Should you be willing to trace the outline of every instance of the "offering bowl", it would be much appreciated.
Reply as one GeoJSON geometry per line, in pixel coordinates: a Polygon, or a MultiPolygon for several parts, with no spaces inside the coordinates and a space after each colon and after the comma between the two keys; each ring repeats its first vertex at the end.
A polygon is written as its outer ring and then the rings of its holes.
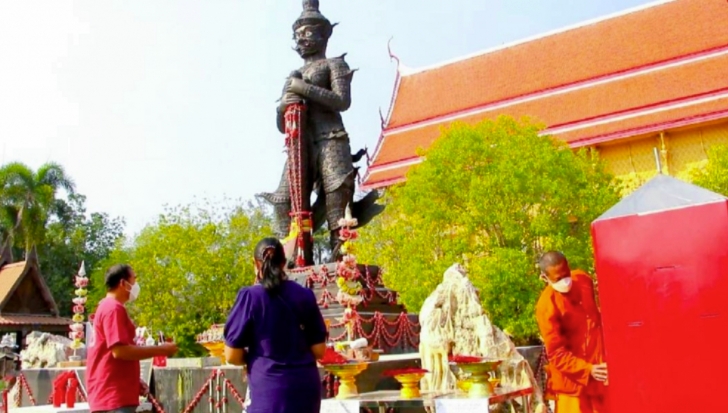
{"type": "Polygon", "coordinates": [[[358,395],[358,392],[356,384],[356,376],[367,368],[367,363],[347,363],[345,364],[332,364],[324,365],[323,368],[327,371],[339,378],[340,382],[336,399],[345,399],[352,396],[358,395]]]}
{"type": "Polygon", "coordinates": [[[482,397],[488,397],[494,394],[496,381],[490,379],[490,373],[495,371],[502,362],[502,360],[490,360],[484,359],[483,361],[470,363],[458,363],[457,367],[462,371],[464,378],[457,384],[460,389],[467,392],[469,397],[477,398],[482,397]]]}
{"type": "Polygon", "coordinates": [[[422,379],[428,371],[423,369],[400,369],[398,370],[391,370],[385,373],[386,376],[394,377],[402,386],[400,393],[400,397],[404,400],[419,398],[421,395],[419,384],[422,379]]]}
{"type": "Polygon", "coordinates": [[[209,351],[210,357],[216,357],[220,359],[222,366],[226,364],[224,353],[224,348],[225,346],[223,341],[210,341],[206,342],[199,343],[209,351]]]}

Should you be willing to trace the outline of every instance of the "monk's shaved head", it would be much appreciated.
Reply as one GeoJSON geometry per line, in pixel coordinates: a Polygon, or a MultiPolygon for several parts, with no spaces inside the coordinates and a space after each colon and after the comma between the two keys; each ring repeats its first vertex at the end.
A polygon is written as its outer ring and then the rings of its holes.
{"type": "Polygon", "coordinates": [[[540,259],[538,263],[540,268],[543,273],[547,273],[547,270],[552,267],[558,266],[567,261],[567,260],[563,253],[556,251],[550,251],[543,254],[540,259]]]}

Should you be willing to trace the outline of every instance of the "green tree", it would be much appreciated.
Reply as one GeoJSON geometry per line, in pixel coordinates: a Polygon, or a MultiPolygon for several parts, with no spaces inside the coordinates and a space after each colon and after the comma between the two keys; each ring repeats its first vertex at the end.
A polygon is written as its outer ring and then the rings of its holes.
{"type": "Polygon", "coordinates": [[[71,301],[74,295],[74,277],[82,262],[84,262],[88,273],[94,270],[100,261],[104,260],[113,250],[117,241],[123,235],[124,221],[120,218],[112,218],[104,213],[87,213],[85,205],[86,197],[80,194],[71,194],[66,201],[62,201],[63,208],[59,209],[58,215],[47,223],[45,230],[45,242],[38,247],[41,271],[45,278],[52,292],[62,314],[67,316],[71,315],[71,301]]]}
{"type": "Polygon", "coordinates": [[[473,126],[461,124],[451,125],[424,155],[427,160],[411,170],[406,183],[388,190],[385,199],[387,208],[381,217],[363,229],[359,247],[359,261],[379,264],[383,267],[385,284],[400,293],[402,302],[413,311],[418,311],[425,299],[441,281],[443,272],[455,262],[461,262],[469,271],[471,280],[480,291],[485,310],[496,324],[508,331],[521,344],[533,341],[539,336],[534,318],[534,306],[542,286],[538,279],[535,264],[538,256],[546,250],[557,249],[567,254],[573,267],[593,271],[590,222],[618,201],[617,187],[594,153],[583,150],[575,153],[564,144],[547,136],[539,136],[539,126],[526,120],[520,122],[503,116],[496,121],[486,121],[473,126]]]}
{"type": "Polygon", "coordinates": [[[121,263],[131,263],[133,259],[133,242],[121,235],[116,241],[113,248],[108,255],[98,262],[91,271],[87,270],[89,277],[89,283],[87,309],[88,313],[93,313],[99,302],[106,294],[106,289],[104,281],[105,273],[111,266],[121,263]]]}
{"type": "Polygon", "coordinates": [[[327,225],[325,225],[313,234],[313,250],[314,262],[320,264],[330,261],[332,251],[331,250],[329,234],[328,230],[327,225]]]}
{"type": "Polygon", "coordinates": [[[3,226],[4,236],[14,237],[16,245],[22,245],[28,251],[35,245],[41,245],[45,239],[45,227],[50,217],[64,207],[64,203],[58,199],[58,194],[61,189],[69,193],[74,193],[74,184],[61,165],[54,163],[47,163],[41,166],[35,171],[23,163],[13,162],[0,167],[0,203],[2,204],[0,220],[3,226]]]}
{"type": "Polygon", "coordinates": [[[723,195],[728,196],[728,145],[715,145],[708,149],[708,162],[701,168],[697,168],[693,170],[690,177],[693,183],[700,186],[723,195]]]}
{"type": "Polygon", "coordinates": [[[250,205],[228,209],[208,205],[203,207],[187,206],[167,209],[154,224],[147,227],[128,245],[121,244],[92,274],[92,309],[103,294],[103,275],[108,266],[121,262],[128,262],[134,269],[141,287],[140,297],[129,306],[137,324],[173,336],[180,347],[180,356],[199,355],[205,350],[195,344],[196,335],[207,329],[211,324],[224,322],[240,288],[254,282],[253,249],[260,239],[272,233],[269,214],[261,207],[250,205]]]}

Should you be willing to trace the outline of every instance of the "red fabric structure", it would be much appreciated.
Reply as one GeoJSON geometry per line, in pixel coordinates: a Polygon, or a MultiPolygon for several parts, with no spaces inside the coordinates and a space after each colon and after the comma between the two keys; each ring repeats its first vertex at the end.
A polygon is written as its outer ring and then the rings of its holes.
{"type": "Polygon", "coordinates": [[[609,412],[658,412],[665,413],[713,411],[725,411],[725,402],[720,396],[724,390],[724,375],[728,367],[728,359],[718,351],[728,324],[728,199],[712,192],[667,176],[658,175],[592,223],[592,234],[595,247],[597,277],[609,374],[608,393],[609,412]]]}

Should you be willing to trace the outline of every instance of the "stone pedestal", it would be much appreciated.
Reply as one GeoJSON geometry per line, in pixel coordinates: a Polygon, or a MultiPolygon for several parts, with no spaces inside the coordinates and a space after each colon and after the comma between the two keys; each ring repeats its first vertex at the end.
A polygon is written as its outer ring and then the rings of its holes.
{"type": "MultiPolygon", "coordinates": [[[[382,284],[380,267],[360,264],[359,269],[361,276],[359,280],[365,298],[363,302],[354,308],[363,321],[361,327],[365,334],[369,335],[377,326],[375,322],[367,321],[376,315],[381,314],[384,326],[390,334],[394,334],[396,329],[390,325],[397,321],[407,310],[397,302],[397,292],[387,288],[382,284]]],[[[289,279],[293,280],[313,290],[318,300],[323,316],[333,326],[330,330],[330,337],[344,337],[338,341],[347,341],[345,326],[335,327],[343,317],[346,307],[339,304],[335,299],[339,289],[336,283],[336,263],[320,265],[291,270],[288,274],[289,279]]],[[[407,340],[394,346],[390,346],[383,344],[375,347],[387,354],[400,354],[417,352],[419,340],[419,327],[417,327],[415,345],[407,340]]],[[[405,314],[410,324],[418,322],[418,316],[414,314],[405,314]]]]}

